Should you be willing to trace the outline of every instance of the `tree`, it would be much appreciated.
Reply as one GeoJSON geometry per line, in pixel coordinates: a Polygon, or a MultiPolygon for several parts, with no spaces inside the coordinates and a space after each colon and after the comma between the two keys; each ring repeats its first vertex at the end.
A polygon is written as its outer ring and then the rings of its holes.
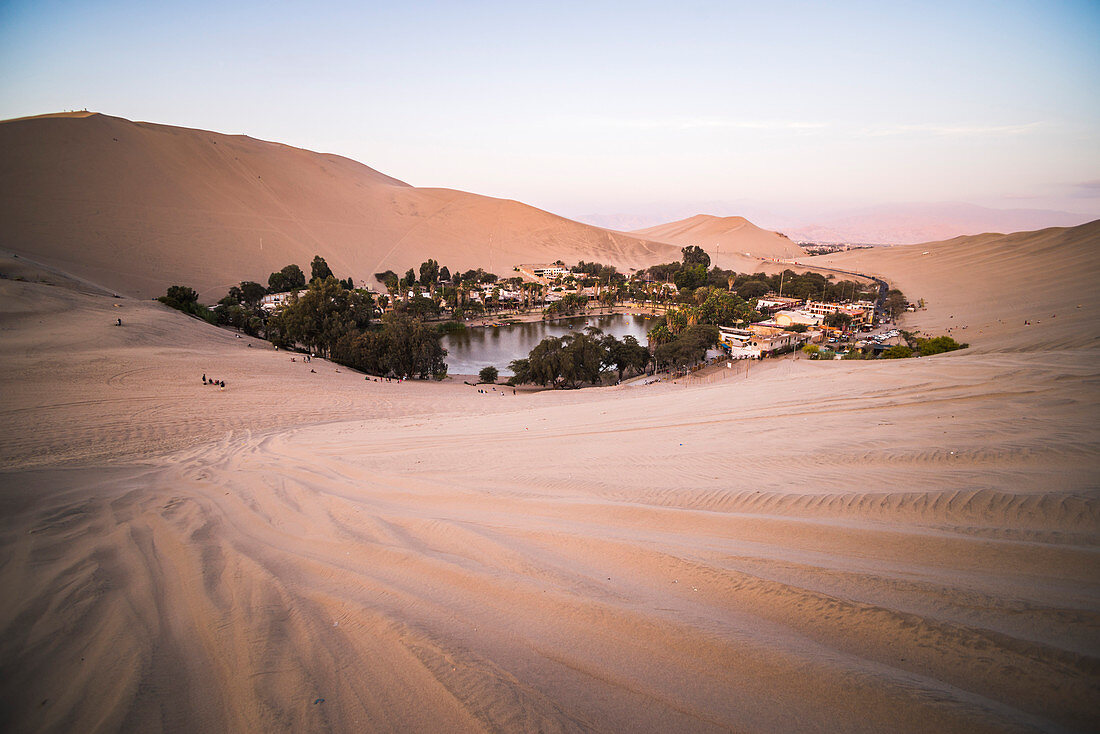
{"type": "MultiPolygon", "coordinates": [[[[675,274],[673,279],[678,289],[682,292],[691,291],[705,285],[707,281],[707,271],[706,266],[702,263],[697,263],[691,264],[685,263],[675,274]]],[[[707,255],[704,251],[703,256],[707,255]]]]}
{"type": "Polygon", "coordinates": [[[739,296],[726,290],[712,287],[707,294],[703,288],[705,297],[697,308],[697,322],[719,325],[729,325],[746,320],[751,316],[753,309],[739,296]]]}
{"type": "Polygon", "coordinates": [[[904,345],[893,345],[884,351],[881,358],[888,359],[908,358],[912,356],[913,350],[904,345]]]}
{"type": "Polygon", "coordinates": [[[496,383],[499,374],[497,369],[493,366],[486,366],[479,371],[479,381],[485,383],[496,383]]]}
{"type": "Polygon", "coordinates": [[[649,351],[637,341],[633,335],[627,335],[620,341],[612,335],[608,335],[603,338],[602,343],[607,355],[607,365],[617,371],[618,379],[620,383],[626,371],[631,370],[639,373],[644,370],[649,361],[649,351]]]}
{"type": "Polygon", "coordinates": [[[440,270],[437,262],[433,259],[429,259],[420,265],[419,270],[419,282],[423,287],[428,287],[438,282],[440,270]]]}
{"type": "Polygon", "coordinates": [[[441,267],[438,275],[440,281],[451,281],[451,274],[447,266],[441,267]]]}
{"type": "Polygon", "coordinates": [[[690,245],[682,248],[682,262],[684,266],[702,264],[704,271],[710,266],[711,260],[709,255],[699,247],[694,245],[690,245]]]}
{"type": "Polygon", "coordinates": [[[654,349],[654,358],[659,367],[662,364],[679,367],[698,362],[705,357],[707,349],[718,343],[719,333],[717,326],[706,324],[697,324],[688,327],[671,341],[661,344],[654,349]]]}
{"type": "Polygon", "coordinates": [[[267,290],[264,286],[258,283],[250,281],[242,281],[239,287],[241,301],[247,309],[254,310],[258,308],[267,290]]]}
{"type": "Polygon", "coordinates": [[[278,271],[271,273],[268,280],[268,293],[279,293],[304,288],[306,282],[304,274],[300,267],[295,264],[290,264],[278,271]]]}
{"type": "Polygon", "coordinates": [[[849,315],[839,311],[837,311],[826,316],[824,320],[825,325],[839,329],[843,331],[848,329],[852,321],[852,317],[849,315]]]}
{"type": "Polygon", "coordinates": [[[735,288],[736,292],[742,299],[749,300],[756,299],[766,294],[771,291],[771,287],[766,283],[755,279],[744,282],[735,288]]]}
{"type": "Polygon", "coordinates": [[[908,304],[907,300],[903,293],[898,289],[892,289],[887,292],[885,302],[885,307],[891,318],[896,320],[905,310],[908,304]]]}
{"type": "Polygon", "coordinates": [[[197,293],[189,287],[175,285],[168,288],[165,296],[161,296],[157,300],[172,308],[196,316],[212,323],[215,321],[215,314],[207,308],[197,302],[197,293]]]}
{"type": "Polygon", "coordinates": [[[374,273],[374,278],[388,289],[391,293],[396,291],[400,278],[393,270],[387,270],[382,272],[374,273]]]}
{"type": "Polygon", "coordinates": [[[316,254],[311,263],[311,281],[323,281],[329,277],[333,276],[332,272],[324,258],[316,254]]]}
{"type": "Polygon", "coordinates": [[[511,361],[508,368],[513,372],[513,376],[507,380],[508,384],[514,385],[535,382],[530,377],[530,364],[529,359],[524,358],[511,361]]]}
{"type": "Polygon", "coordinates": [[[159,300],[167,305],[179,309],[184,305],[197,302],[198,295],[192,288],[183,286],[176,285],[168,288],[165,296],[162,296],[159,300]]]}
{"type": "Polygon", "coordinates": [[[930,339],[917,339],[918,349],[921,356],[930,356],[960,349],[967,348],[968,344],[961,344],[949,336],[941,336],[930,339]]]}
{"type": "Polygon", "coordinates": [[[406,273],[404,277],[403,284],[407,287],[411,288],[415,284],[417,283],[417,278],[416,274],[413,269],[414,268],[409,268],[406,273]]]}
{"type": "Polygon", "coordinates": [[[370,295],[362,291],[348,291],[333,275],[325,279],[311,281],[305,294],[271,316],[268,322],[268,331],[278,343],[286,345],[301,344],[322,355],[329,354],[334,345],[344,337],[360,330],[368,328],[374,312],[373,300],[370,295]]]}
{"type": "Polygon", "coordinates": [[[509,366],[516,375],[511,381],[515,384],[526,382],[557,387],[578,387],[585,382],[596,383],[600,380],[601,369],[606,359],[606,352],[601,343],[591,334],[574,332],[561,337],[547,337],[534,347],[526,360],[515,360],[509,366]]]}
{"type": "Polygon", "coordinates": [[[344,334],[333,347],[333,358],[340,363],[375,375],[393,375],[406,378],[415,377],[426,379],[430,377],[441,378],[446,375],[447,367],[445,361],[446,351],[441,344],[441,335],[438,330],[403,312],[391,311],[384,315],[379,328],[374,330],[344,334]]]}

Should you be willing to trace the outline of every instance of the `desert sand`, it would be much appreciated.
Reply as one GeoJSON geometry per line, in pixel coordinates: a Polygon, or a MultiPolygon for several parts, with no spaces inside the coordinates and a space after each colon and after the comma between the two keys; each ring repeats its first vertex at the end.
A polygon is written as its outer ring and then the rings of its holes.
{"type": "Polygon", "coordinates": [[[314,255],[321,254],[340,278],[351,277],[360,285],[387,268],[402,273],[431,257],[454,270],[482,267],[506,278],[518,263],[589,260],[613,264],[624,270],[679,259],[679,248],[575,222],[517,202],[446,189],[414,187],[347,158],[234,135],[126,120],[101,114],[71,113],[0,122],[0,246],[92,279],[121,294],[154,298],[176,283],[195,288],[205,302],[214,302],[241,279],[267,283],[268,274],[293,262],[307,271],[314,255]]]}
{"type": "Polygon", "coordinates": [[[685,219],[630,232],[635,236],[672,244],[681,247],[692,245],[698,246],[706,250],[716,264],[742,272],[747,270],[743,262],[757,258],[786,259],[806,256],[802,248],[782,234],[762,229],[740,216],[724,217],[700,214],[685,219]]]}
{"type": "Polygon", "coordinates": [[[860,363],[790,360],[723,381],[484,395],[460,383],[378,383],[319,359],[309,364],[137,298],[114,298],[86,281],[76,282],[10,257],[1,260],[0,555],[0,725],[6,731],[793,731],[944,732],[1092,730],[1100,718],[1100,498],[1097,491],[1100,306],[1095,283],[1098,231],[1093,226],[837,255],[831,263],[886,275],[930,306],[902,323],[908,328],[960,328],[970,350],[916,360],[860,363]],[[228,382],[226,391],[201,385],[202,374],[228,382]]]}

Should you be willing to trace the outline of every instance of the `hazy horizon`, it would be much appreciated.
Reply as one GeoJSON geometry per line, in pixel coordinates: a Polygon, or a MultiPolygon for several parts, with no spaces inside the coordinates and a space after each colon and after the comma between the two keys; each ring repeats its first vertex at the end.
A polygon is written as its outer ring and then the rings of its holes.
{"type": "Polygon", "coordinates": [[[0,118],[84,108],[126,118],[235,133],[346,156],[415,185],[447,187],[518,200],[570,217],[706,212],[721,215],[772,211],[777,221],[811,220],[828,212],[911,202],[963,202],[996,209],[1050,209],[1094,217],[1100,210],[1100,105],[1094,86],[1100,13],[1091,3],[949,3],[891,8],[852,2],[820,8],[791,2],[762,8],[743,4],[560,4],[548,9],[492,3],[458,8],[435,2],[402,6],[335,4],[316,10],[199,4],[182,14],[127,2],[59,6],[16,2],[0,8],[0,61],[9,71],[0,82],[0,118]]]}

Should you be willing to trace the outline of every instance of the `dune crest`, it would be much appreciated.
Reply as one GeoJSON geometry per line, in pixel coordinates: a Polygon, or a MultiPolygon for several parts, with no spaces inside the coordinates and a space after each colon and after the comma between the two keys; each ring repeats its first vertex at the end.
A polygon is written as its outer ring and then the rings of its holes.
{"type": "Polygon", "coordinates": [[[743,256],[747,253],[756,258],[786,259],[805,255],[803,249],[783,235],[760,228],[741,216],[722,217],[700,214],[685,219],[633,231],[634,235],[680,246],[695,245],[707,251],[712,256],[743,256]]]}
{"type": "Polygon", "coordinates": [[[519,203],[449,189],[417,188],[346,158],[248,138],[92,114],[36,117],[0,123],[0,233],[8,250],[39,259],[125,294],[146,297],[161,296],[170,284],[193,286],[206,299],[215,300],[240,279],[266,283],[267,275],[291,262],[307,268],[315,253],[324,256],[336,273],[363,282],[386,268],[402,272],[431,257],[453,269],[486,268],[503,276],[523,262],[597,260],[629,269],[678,258],[676,247],[583,224],[519,203]]]}
{"type": "MultiPolygon", "coordinates": [[[[0,123],[5,244],[34,258],[0,257],[0,629],[0,727],[5,731],[752,731],[1026,732],[1093,729],[1100,718],[1100,580],[1096,573],[1100,538],[1100,301],[1095,284],[1100,224],[840,254],[813,262],[883,275],[929,305],[900,322],[973,342],[972,348],[922,359],[832,362],[790,358],[702,379],[576,391],[482,392],[459,381],[379,382],[319,358],[311,362],[126,293],[155,293],[177,278],[213,291],[320,252],[340,275],[407,266],[430,255],[458,267],[560,257],[630,264],[679,259],[678,247],[579,225],[519,204],[445,190],[417,189],[351,161],[244,138],[95,117],[0,123]],[[243,245],[263,233],[264,255],[243,245]]],[[[683,223],[749,232],[747,221],[683,223]]]]}
{"type": "Polygon", "coordinates": [[[806,259],[801,262],[876,273],[903,291],[911,301],[926,300],[926,308],[904,317],[904,328],[937,334],[948,333],[980,350],[1028,351],[1089,348],[1100,346],[1100,289],[1096,284],[1096,273],[1100,272],[1100,220],[1074,227],[1005,234],[994,233],[960,237],[940,242],[850,251],[806,259]]]}

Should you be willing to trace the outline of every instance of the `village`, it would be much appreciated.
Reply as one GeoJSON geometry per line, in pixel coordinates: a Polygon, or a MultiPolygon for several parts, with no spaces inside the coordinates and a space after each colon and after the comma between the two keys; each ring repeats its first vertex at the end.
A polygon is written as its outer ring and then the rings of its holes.
{"type": "MultiPolygon", "coordinates": [[[[370,294],[379,314],[399,306],[415,311],[428,320],[474,327],[498,327],[512,323],[599,314],[641,312],[657,317],[691,305],[692,288],[681,289],[670,276],[661,281],[648,269],[626,275],[609,266],[583,262],[571,267],[562,262],[514,265],[514,276],[505,279],[478,269],[452,275],[432,260],[421,266],[421,278],[410,268],[404,278],[389,271],[375,275],[385,288],[382,292],[366,284],[355,289],[370,294]]],[[[759,359],[795,352],[803,347],[812,358],[840,359],[853,350],[869,357],[878,355],[898,341],[898,330],[869,335],[879,325],[890,322],[884,303],[886,283],[879,283],[878,303],[869,297],[836,301],[781,295],[770,289],[747,300],[747,313],[733,325],[718,323],[718,351],[710,358],[759,359]]],[[[269,315],[307,293],[307,288],[263,295],[259,307],[269,315]]],[[[729,290],[733,291],[734,278],[728,278],[729,290]]],[[[908,310],[915,310],[917,304],[905,304],[908,310]]],[[[785,273],[778,284],[781,294],[785,273]]]]}

